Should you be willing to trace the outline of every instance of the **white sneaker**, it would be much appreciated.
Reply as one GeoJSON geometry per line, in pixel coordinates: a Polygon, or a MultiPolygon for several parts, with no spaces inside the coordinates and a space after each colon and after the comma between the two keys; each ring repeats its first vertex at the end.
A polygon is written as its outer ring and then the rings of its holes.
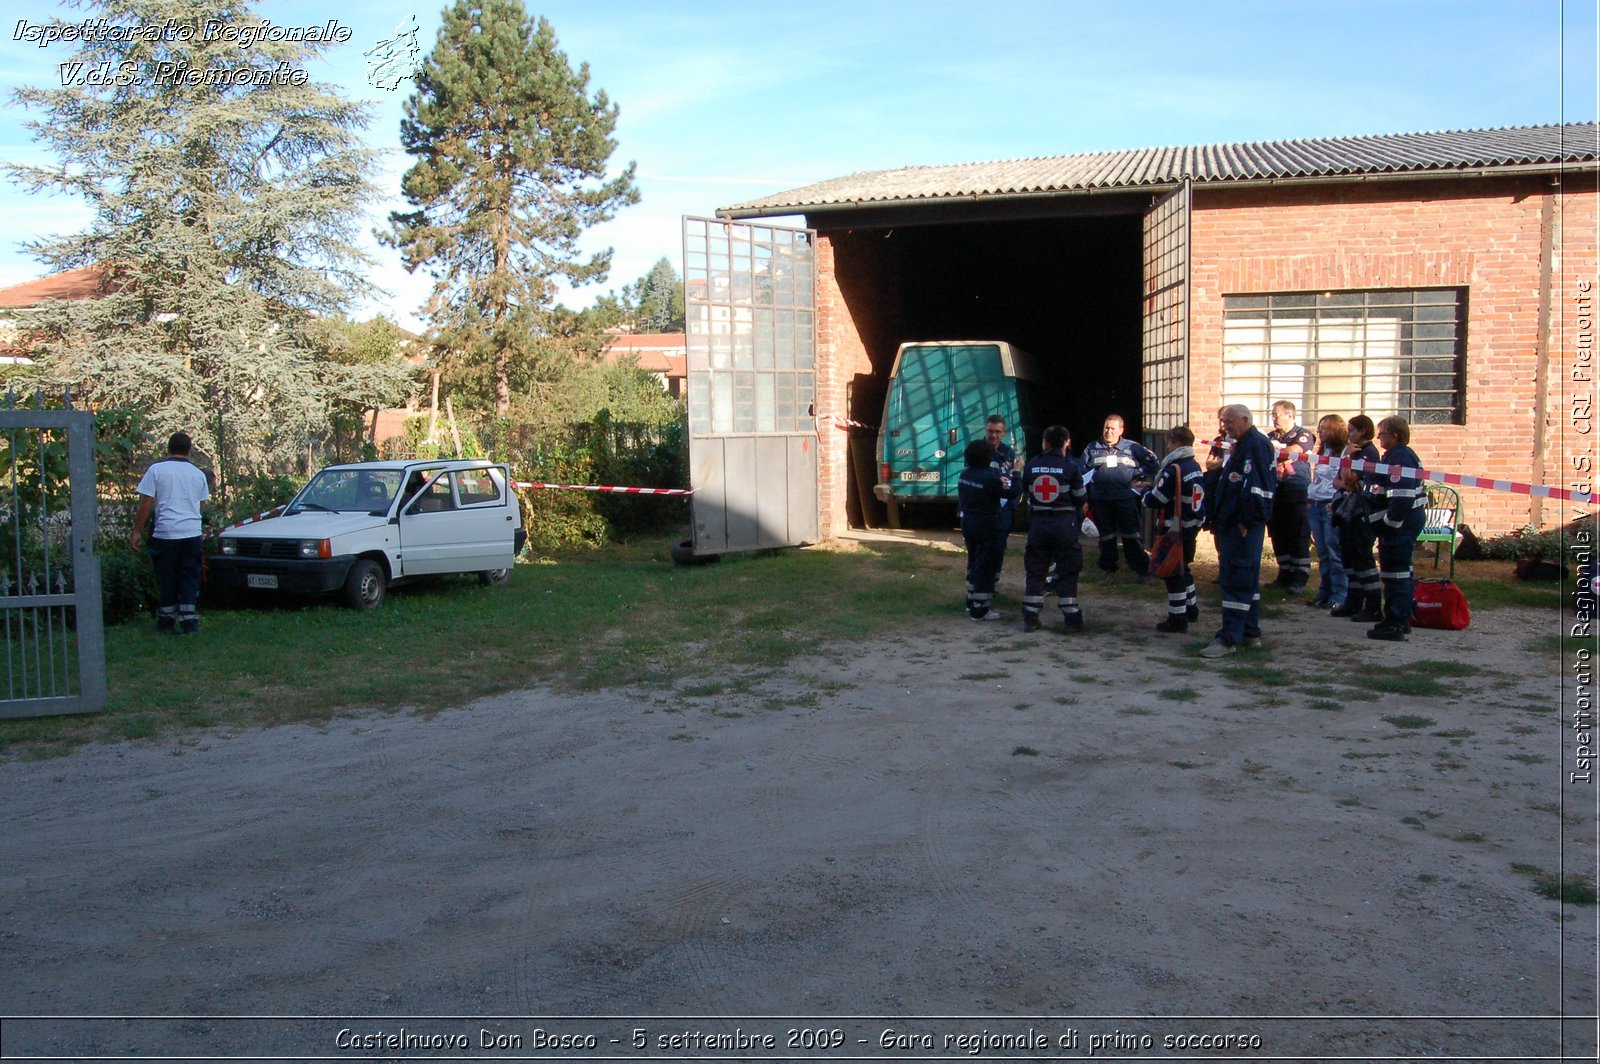
{"type": "Polygon", "coordinates": [[[977,621],[997,621],[1001,619],[1000,612],[990,607],[984,614],[975,616],[969,615],[970,619],[977,621]]]}
{"type": "Polygon", "coordinates": [[[1199,652],[1199,657],[1210,659],[1218,658],[1235,653],[1237,647],[1225,643],[1218,637],[1199,652]]]}

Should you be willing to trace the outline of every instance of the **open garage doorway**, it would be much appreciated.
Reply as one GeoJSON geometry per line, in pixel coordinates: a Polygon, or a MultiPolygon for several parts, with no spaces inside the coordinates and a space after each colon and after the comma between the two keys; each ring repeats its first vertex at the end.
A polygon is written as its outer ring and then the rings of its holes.
{"type": "MultiPolygon", "coordinates": [[[[847,312],[870,360],[873,372],[858,374],[848,383],[849,418],[875,427],[881,421],[890,368],[901,342],[941,340],[1005,340],[1030,352],[1040,370],[1040,424],[1062,423],[1072,431],[1075,452],[1097,436],[1106,412],[1122,413],[1132,437],[1141,431],[1142,214],[1135,212],[1090,217],[1059,217],[825,231],[834,248],[834,270],[847,312]]],[[[877,466],[860,459],[875,446],[872,433],[859,429],[853,442],[847,510],[851,526],[882,525],[888,517],[881,504],[870,497],[877,466]]],[[[926,515],[940,525],[953,520],[951,508],[926,515]]],[[[982,424],[971,426],[971,438],[981,437],[982,424]]],[[[1027,440],[1027,452],[1035,452],[1039,441],[1027,440]]],[[[918,520],[907,506],[907,523],[918,520]]]]}

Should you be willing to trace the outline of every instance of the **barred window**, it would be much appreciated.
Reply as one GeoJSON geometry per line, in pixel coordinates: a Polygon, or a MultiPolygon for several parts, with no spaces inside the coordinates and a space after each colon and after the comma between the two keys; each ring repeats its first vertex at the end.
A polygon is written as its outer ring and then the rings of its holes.
{"type": "Polygon", "coordinates": [[[1414,424],[1464,424],[1465,289],[1424,289],[1230,296],[1224,297],[1223,372],[1224,403],[1245,403],[1262,421],[1274,401],[1295,401],[1301,424],[1311,425],[1324,414],[1352,415],[1363,412],[1375,420],[1396,413],[1414,424]]]}

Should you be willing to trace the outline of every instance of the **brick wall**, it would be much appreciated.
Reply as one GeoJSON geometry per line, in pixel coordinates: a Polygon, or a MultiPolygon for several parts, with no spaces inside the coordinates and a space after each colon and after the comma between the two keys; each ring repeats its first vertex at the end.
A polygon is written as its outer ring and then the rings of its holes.
{"type": "MultiPolygon", "coordinates": [[[[1572,449],[1585,443],[1571,427],[1570,367],[1576,335],[1560,336],[1560,313],[1568,311],[1569,334],[1575,334],[1580,278],[1595,278],[1596,193],[1592,176],[1586,189],[1570,184],[1554,196],[1547,178],[1530,177],[1228,190],[1196,189],[1192,222],[1190,420],[1194,426],[1213,427],[1221,393],[1222,297],[1237,294],[1447,286],[1467,288],[1465,426],[1415,426],[1412,445],[1429,468],[1566,487],[1572,449]],[[1548,365],[1538,366],[1538,329],[1541,289],[1541,221],[1548,204],[1554,204],[1556,255],[1550,290],[1553,318],[1548,365]],[[1547,408],[1535,415],[1539,373],[1547,373],[1547,408]],[[1536,455],[1536,415],[1545,418],[1546,446],[1536,455]]],[[[1529,497],[1463,488],[1463,517],[1481,534],[1501,534],[1530,522],[1529,497]]],[[[1541,517],[1545,525],[1570,517],[1566,507],[1546,502],[1541,517]]],[[[1377,420],[1393,411],[1363,411],[1377,420]]]]}
{"type": "MultiPolygon", "coordinates": [[[[816,410],[819,420],[819,477],[820,529],[825,539],[848,529],[848,446],[852,433],[835,428],[827,419],[832,414],[875,426],[881,418],[885,381],[890,371],[896,343],[891,337],[896,326],[900,278],[892,258],[883,254],[881,233],[844,230],[819,233],[817,249],[817,387],[816,410]],[[866,387],[867,378],[875,378],[876,387],[866,387]]],[[[859,429],[855,434],[876,435],[859,429]]]]}

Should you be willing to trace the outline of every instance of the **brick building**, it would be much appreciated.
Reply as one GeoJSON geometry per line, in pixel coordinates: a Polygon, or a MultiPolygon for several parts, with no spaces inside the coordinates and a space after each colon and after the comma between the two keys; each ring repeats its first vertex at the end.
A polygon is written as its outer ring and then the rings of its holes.
{"type": "MultiPolygon", "coordinates": [[[[1245,401],[1263,422],[1270,401],[1292,399],[1308,425],[1323,413],[1409,416],[1414,446],[1430,468],[1569,487],[1579,453],[1591,455],[1590,299],[1596,279],[1600,126],[1584,124],[1139,150],[856,174],[722,209],[722,220],[802,215],[815,231],[815,397],[820,530],[823,537],[862,519],[861,494],[852,488],[845,433],[826,428],[830,414],[873,425],[881,419],[887,373],[898,343],[911,340],[1006,339],[1032,352],[1048,368],[1046,419],[1069,425],[1080,448],[1113,409],[1148,439],[1181,420],[1207,435],[1223,402],[1245,401]]],[[[1464,518],[1485,535],[1569,519],[1571,507],[1516,494],[1464,488],[1464,518]]],[[[690,390],[697,388],[691,325],[690,390]]]]}

